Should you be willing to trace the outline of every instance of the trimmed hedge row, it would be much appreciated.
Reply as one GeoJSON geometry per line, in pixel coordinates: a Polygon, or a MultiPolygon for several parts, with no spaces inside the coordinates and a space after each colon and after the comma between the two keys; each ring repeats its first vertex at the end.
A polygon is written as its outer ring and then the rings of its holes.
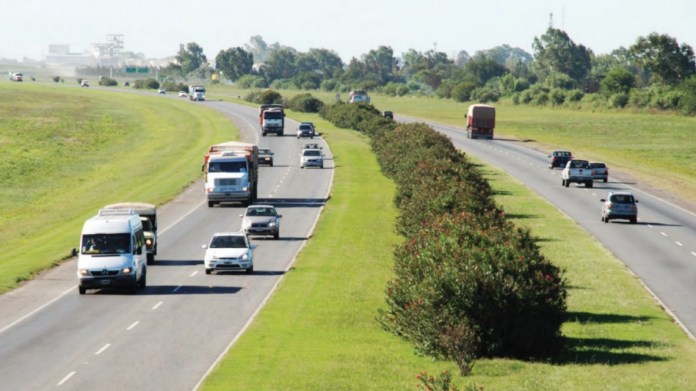
{"type": "Polygon", "coordinates": [[[396,230],[407,239],[394,251],[395,275],[386,288],[386,309],[380,310],[378,319],[385,329],[410,341],[418,352],[437,358],[455,360],[463,374],[469,373],[475,359],[481,357],[510,357],[523,358],[545,356],[558,351],[562,345],[560,329],[565,315],[567,290],[562,271],[545,259],[528,231],[514,226],[494,200],[490,186],[477,169],[446,137],[424,124],[399,124],[381,117],[375,108],[366,104],[338,104],[322,108],[321,115],[339,127],[355,129],[371,137],[372,146],[384,174],[393,179],[397,186],[395,204],[399,210],[396,230]]]}

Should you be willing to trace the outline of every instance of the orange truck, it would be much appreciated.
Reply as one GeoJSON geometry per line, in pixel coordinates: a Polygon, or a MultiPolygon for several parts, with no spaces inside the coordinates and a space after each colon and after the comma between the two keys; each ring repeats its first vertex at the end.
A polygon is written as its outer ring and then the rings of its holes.
{"type": "Polygon", "coordinates": [[[469,106],[466,117],[467,123],[467,137],[472,139],[481,138],[493,139],[495,124],[495,107],[490,105],[480,104],[474,104],[469,106]]]}

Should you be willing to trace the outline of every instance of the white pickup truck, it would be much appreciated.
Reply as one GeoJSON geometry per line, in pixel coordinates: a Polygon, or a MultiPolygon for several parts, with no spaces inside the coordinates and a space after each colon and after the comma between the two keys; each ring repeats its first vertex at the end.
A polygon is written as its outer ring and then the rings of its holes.
{"type": "Polygon", "coordinates": [[[591,169],[587,160],[571,159],[573,160],[568,161],[561,174],[562,180],[562,186],[568,187],[570,183],[584,183],[587,188],[593,188],[593,174],[591,169]]]}

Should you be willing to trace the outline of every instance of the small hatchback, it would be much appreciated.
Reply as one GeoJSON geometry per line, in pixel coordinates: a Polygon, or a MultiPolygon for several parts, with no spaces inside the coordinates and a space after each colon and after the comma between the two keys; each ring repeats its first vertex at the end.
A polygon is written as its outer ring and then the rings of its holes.
{"type": "Polygon", "coordinates": [[[609,192],[606,199],[601,199],[602,204],[601,221],[608,223],[610,220],[619,219],[627,220],[634,225],[637,221],[638,210],[637,205],[638,201],[629,191],[615,191],[613,192],[609,192]]]}

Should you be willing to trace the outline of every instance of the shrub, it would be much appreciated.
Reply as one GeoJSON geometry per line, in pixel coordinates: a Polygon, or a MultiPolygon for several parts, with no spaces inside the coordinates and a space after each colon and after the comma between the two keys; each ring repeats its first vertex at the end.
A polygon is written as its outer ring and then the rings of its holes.
{"type": "Polygon", "coordinates": [[[236,80],[235,85],[242,89],[259,88],[266,88],[267,86],[265,79],[263,77],[256,75],[245,75],[240,77],[240,78],[236,80]]]}
{"type": "Polygon", "coordinates": [[[340,83],[336,80],[334,79],[326,79],[322,81],[320,85],[320,89],[324,91],[337,91],[340,83]]]}
{"type": "Polygon", "coordinates": [[[475,84],[471,82],[463,82],[456,84],[453,88],[451,93],[452,97],[455,101],[461,102],[465,102],[470,100],[472,91],[476,88],[475,84]]]}
{"type": "Polygon", "coordinates": [[[560,328],[564,319],[566,288],[561,271],[543,257],[527,231],[514,228],[511,223],[497,225],[498,220],[466,213],[455,215],[443,215],[397,248],[395,252],[395,277],[387,286],[387,310],[380,311],[379,321],[388,330],[412,342],[420,353],[456,361],[464,375],[469,372],[473,358],[499,356],[525,358],[555,353],[562,344],[560,328]]]}
{"type": "Polygon", "coordinates": [[[477,88],[472,91],[470,99],[483,103],[494,102],[498,101],[500,97],[500,93],[496,90],[486,87],[480,87],[482,88],[477,88]]]}
{"type": "Polygon", "coordinates": [[[561,89],[555,88],[554,89],[553,88],[549,94],[549,96],[550,100],[553,106],[562,106],[565,101],[566,97],[565,91],[561,89]]]}
{"type": "Polygon", "coordinates": [[[324,104],[322,101],[308,93],[300,94],[293,97],[287,102],[287,107],[293,110],[302,112],[317,113],[320,111],[324,104]]]}
{"type": "Polygon", "coordinates": [[[101,77],[98,84],[101,86],[114,86],[118,85],[118,82],[114,79],[107,77],[101,77]]]}
{"type": "Polygon", "coordinates": [[[260,103],[260,96],[262,92],[260,91],[251,91],[245,95],[244,98],[245,101],[255,103],[260,103]]]}
{"type": "Polygon", "coordinates": [[[61,79],[60,76],[54,76],[52,79],[53,81],[57,83],[60,82],[61,79]]]}
{"type": "Polygon", "coordinates": [[[690,115],[696,114],[696,76],[693,76],[689,79],[688,79],[682,84],[681,89],[684,95],[680,101],[680,109],[683,114],[690,115]]]}
{"type": "Polygon", "coordinates": [[[282,104],[283,100],[282,95],[278,92],[270,89],[266,89],[268,90],[263,91],[258,98],[258,104],[282,104]]]}
{"type": "Polygon", "coordinates": [[[548,103],[550,99],[549,97],[549,93],[545,92],[540,92],[536,94],[535,93],[532,103],[536,105],[544,105],[548,103]]]}
{"type": "Polygon", "coordinates": [[[572,89],[574,90],[570,90],[566,91],[566,100],[570,102],[580,102],[585,94],[580,90],[576,89],[572,89]]]}
{"type": "Polygon", "coordinates": [[[610,96],[608,103],[611,108],[624,108],[628,103],[629,99],[628,94],[624,93],[617,93],[610,96]]]}
{"type": "Polygon", "coordinates": [[[158,81],[154,79],[139,79],[134,81],[133,86],[134,88],[141,89],[157,89],[161,86],[160,85],[158,81]]]}

